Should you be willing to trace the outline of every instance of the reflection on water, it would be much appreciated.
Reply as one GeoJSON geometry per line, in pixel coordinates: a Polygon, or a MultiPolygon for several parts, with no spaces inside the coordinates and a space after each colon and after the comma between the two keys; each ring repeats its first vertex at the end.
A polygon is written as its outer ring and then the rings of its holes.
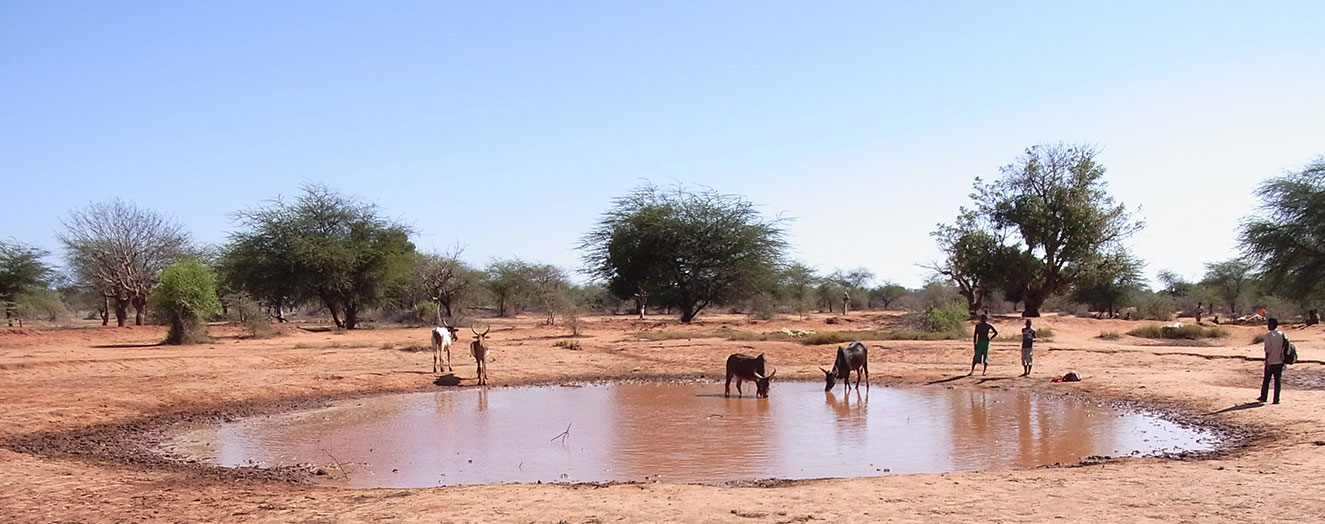
{"type": "Polygon", "coordinates": [[[875,388],[873,392],[823,392],[821,384],[778,382],[770,399],[722,398],[720,384],[633,384],[507,389],[475,389],[380,397],[343,402],[318,410],[244,420],[180,435],[172,450],[227,465],[341,464],[331,469],[338,476],[342,466],[350,478],[329,479],[330,484],[358,487],[412,487],[503,482],[552,482],[653,480],[712,483],[769,478],[793,479],[1031,467],[1058,462],[1073,463],[1087,456],[1212,449],[1213,437],[1154,417],[1073,400],[1009,392],[924,388],[875,388]]]}

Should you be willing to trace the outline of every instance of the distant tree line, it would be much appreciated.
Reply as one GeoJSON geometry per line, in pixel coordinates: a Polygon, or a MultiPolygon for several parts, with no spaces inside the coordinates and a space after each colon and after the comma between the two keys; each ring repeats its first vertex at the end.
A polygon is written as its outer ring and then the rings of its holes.
{"type": "Polygon", "coordinates": [[[477,316],[540,315],[546,324],[563,323],[576,331],[580,315],[602,313],[677,315],[685,323],[714,308],[760,318],[875,309],[942,311],[957,300],[971,316],[988,308],[1036,316],[1046,309],[1110,317],[1169,319],[1176,312],[1236,317],[1265,308],[1287,318],[1304,312],[1325,295],[1325,156],[1258,186],[1259,214],[1246,219],[1238,236],[1243,256],[1208,263],[1196,282],[1166,270],[1158,272],[1159,289],[1150,289],[1142,275],[1144,264],[1127,250],[1125,241],[1143,225],[1108,194],[1095,148],[1053,143],[1030,147],[989,184],[977,178],[971,204],[932,233],[945,257],[930,265],[934,279],[918,290],[879,280],[867,268],[821,270],[788,258],[783,219],[763,216],[749,199],[704,188],[641,186],[615,201],[580,243],[589,283],[574,283],[564,268],[513,258],[491,260],[481,267],[464,262],[459,247],[442,254],[417,251],[410,227],[384,217],[377,207],[318,184],[307,186],[294,198],[277,198],[233,214],[237,228],[222,247],[198,247],[184,228],[165,215],[118,199],[92,204],[68,214],[58,235],[66,264],[59,272],[45,261],[51,254],[15,239],[0,240],[0,306],[10,326],[28,319],[55,319],[76,310],[124,327],[133,308],[135,323],[154,322],[171,325],[170,342],[206,340],[206,321],[229,317],[257,328],[285,320],[291,312],[326,316],[343,329],[360,328],[365,318],[416,324],[463,323],[477,316]]]}

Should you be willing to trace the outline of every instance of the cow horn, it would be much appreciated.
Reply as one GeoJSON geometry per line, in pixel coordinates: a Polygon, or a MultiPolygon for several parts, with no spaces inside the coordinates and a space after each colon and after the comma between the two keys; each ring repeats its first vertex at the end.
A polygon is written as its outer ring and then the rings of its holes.
{"type": "Polygon", "coordinates": [[[819,368],[819,369],[826,374],[831,374],[833,373],[829,371],[824,369],[821,365],[819,368]]]}
{"type": "Polygon", "coordinates": [[[774,377],[777,371],[776,368],[773,368],[773,371],[769,373],[766,377],[763,378],[767,379],[770,379],[774,377]]]}

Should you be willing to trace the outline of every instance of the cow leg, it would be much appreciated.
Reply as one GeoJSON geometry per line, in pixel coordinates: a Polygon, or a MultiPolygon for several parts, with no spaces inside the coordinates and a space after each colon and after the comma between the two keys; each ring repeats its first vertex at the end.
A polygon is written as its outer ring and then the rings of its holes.
{"type": "Polygon", "coordinates": [[[743,393],[741,387],[742,383],[742,379],[738,376],[736,379],[736,387],[738,391],[738,398],[743,396],[743,393]]]}
{"type": "Polygon", "coordinates": [[[867,364],[863,364],[861,369],[864,371],[867,390],[869,389],[869,377],[868,368],[867,364]]]}
{"type": "Polygon", "coordinates": [[[729,374],[726,379],[726,383],[724,389],[724,397],[730,397],[730,388],[732,379],[732,375],[729,374]]]}
{"type": "Polygon", "coordinates": [[[445,348],[446,358],[446,364],[449,371],[454,372],[454,370],[451,366],[451,360],[450,347],[445,348]]]}
{"type": "Polygon", "coordinates": [[[434,361],[434,365],[433,372],[438,374],[439,370],[439,361],[440,357],[439,352],[439,348],[434,345],[433,350],[434,361]]]}

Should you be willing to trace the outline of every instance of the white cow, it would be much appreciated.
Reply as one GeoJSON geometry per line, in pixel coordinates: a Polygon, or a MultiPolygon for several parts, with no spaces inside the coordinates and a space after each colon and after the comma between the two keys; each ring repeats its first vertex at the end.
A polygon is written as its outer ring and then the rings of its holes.
{"type": "Polygon", "coordinates": [[[450,348],[458,338],[458,328],[443,324],[443,326],[437,327],[433,330],[431,336],[434,359],[434,374],[446,369],[452,371],[451,363],[450,348]],[[443,368],[442,355],[443,350],[445,353],[445,364],[443,368]]]}

